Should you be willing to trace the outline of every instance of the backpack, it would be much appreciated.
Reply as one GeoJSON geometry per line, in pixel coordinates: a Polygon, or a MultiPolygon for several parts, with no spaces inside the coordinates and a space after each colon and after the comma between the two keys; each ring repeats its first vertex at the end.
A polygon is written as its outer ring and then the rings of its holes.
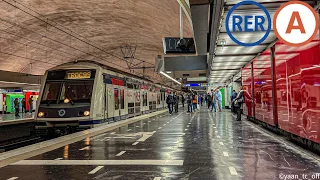
{"type": "Polygon", "coordinates": [[[166,102],[168,104],[174,103],[174,99],[173,95],[169,94],[167,97],[166,102]]]}

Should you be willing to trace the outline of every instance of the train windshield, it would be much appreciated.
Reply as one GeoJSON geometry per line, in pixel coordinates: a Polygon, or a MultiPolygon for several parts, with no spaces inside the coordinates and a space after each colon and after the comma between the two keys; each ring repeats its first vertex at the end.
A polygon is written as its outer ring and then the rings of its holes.
{"type": "Polygon", "coordinates": [[[63,103],[65,99],[68,99],[74,103],[80,102],[89,103],[91,100],[92,93],[93,87],[93,81],[68,81],[64,83],[63,82],[61,93],[59,100],[59,103],[63,103]]]}
{"type": "Polygon", "coordinates": [[[91,101],[93,86],[94,81],[92,80],[71,80],[73,81],[50,82],[46,82],[46,84],[41,104],[51,104],[64,103],[64,99],[69,99],[71,103],[90,103],[91,101]]]}

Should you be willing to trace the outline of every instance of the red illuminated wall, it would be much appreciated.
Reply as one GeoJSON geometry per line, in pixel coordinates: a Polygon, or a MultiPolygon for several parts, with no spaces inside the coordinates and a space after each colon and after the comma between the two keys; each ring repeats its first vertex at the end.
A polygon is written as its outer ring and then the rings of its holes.
{"type": "Polygon", "coordinates": [[[277,111],[278,113],[279,127],[287,131],[307,139],[320,143],[320,67],[320,49],[319,40],[315,40],[302,47],[290,47],[280,43],[276,43],[276,70],[278,105],[277,111]]]}
{"type": "Polygon", "coordinates": [[[272,62],[271,50],[269,48],[252,62],[253,72],[251,72],[251,63],[247,64],[242,70],[242,84],[246,90],[244,108],[244,115],[253,116],[258,120],[265,122],[271,125],[278,125],[279,128],[291,133],[318,143],[320,143],[320,51],[319,32],[315,39],[306,45],[298,47],[287,46],[279,42],[275,43],[275,56],[272,62]],[[274,61],[275,66],[275,81],[273,85],[272,81],[272,64],[274,61]],[[273,101],[275,101],[276,109],[273,106],[273,101]],[[254,97],[254,103],[252,103],[251,97],[254,97]],[[272,90],[274,84],[275,91],[272,90]],[[273,94],[277,96],[275,100],[273,94]]]}
{"type": "Polygon", "coordinates": [[[254,94],[255,114],[255,118],[259,120],[263,121],[269,124],[274,125],[273,109],[272,92],[272,84],[271,63],[271,53],[270,49],[267,49],[266,51],[262,53],[262,55],[253,60],[253,66],[254,88],[254,94]]]}
{"type": "Polygon", "coordinates": [[[252,104],[252,86],[251,69],[251,64],[247,64],[244,68],[243,67],[241,72],[242,76],[242,82],[243,88],[245,91],[244,95],[245,99],[245,103],[243,103],[243,113],[248,116],[253,117],[254,106],[252,104]]]}

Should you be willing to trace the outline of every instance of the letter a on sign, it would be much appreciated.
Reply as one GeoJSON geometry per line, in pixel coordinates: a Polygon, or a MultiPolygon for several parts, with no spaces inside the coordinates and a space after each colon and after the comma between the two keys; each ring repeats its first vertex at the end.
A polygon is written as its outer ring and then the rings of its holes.
{"type": "Polygon", "coordinates": [[[273,19],[273,28],[275,33],[279,40],[289,46],[301,46],[306,44],[313,40],[319,29],[319,18],[317,12],[308,4],[302,1],[297,1],[293,0],[286,3],[281,6],[276,12],[273,19]]]}
{"type": "Polygon", "coordinates": [[[301,19],[299,12],[295,11],[292,14],[292,15],[289,22],[288,27],[286,31],[286,33],[291,33],[293,29],[297,29],[300,30],[301,33],[305,34],[306,32],[301,19]],[[295,21],[296,20],[298,25],[294,25],[295,21]]]}

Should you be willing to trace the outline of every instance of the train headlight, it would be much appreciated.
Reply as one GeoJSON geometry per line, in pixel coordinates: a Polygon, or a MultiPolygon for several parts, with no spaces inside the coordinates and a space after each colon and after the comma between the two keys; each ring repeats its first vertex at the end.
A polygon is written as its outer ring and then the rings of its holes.
{"type": "Polygon", "coordinates": [[[90,115],[90,111],[86,111],[82,114],[85,116],[89,116],[90,115]]]}
{"type": "Polygon", "coordinates": [[[66,103],[66,104],[70,102],[70,101],[67,97],[65,100],[64,98],[64,103],[66,103]]]}
{"type": "Polygon", "coordinates": [[[38,115],[38,117],[44,117],[44,112],[39,112],[38,115]]]}

